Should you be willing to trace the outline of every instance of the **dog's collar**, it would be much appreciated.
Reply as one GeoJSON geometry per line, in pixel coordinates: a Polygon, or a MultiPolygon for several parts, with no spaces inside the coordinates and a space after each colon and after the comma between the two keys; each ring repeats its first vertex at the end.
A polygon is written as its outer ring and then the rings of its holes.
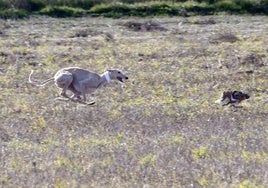
{"type": "Polygon", "coordinates": [[[111,80],[110,76],[108,71],[107,70],[104,74],[106,81],[109,83],[111,80]]]}

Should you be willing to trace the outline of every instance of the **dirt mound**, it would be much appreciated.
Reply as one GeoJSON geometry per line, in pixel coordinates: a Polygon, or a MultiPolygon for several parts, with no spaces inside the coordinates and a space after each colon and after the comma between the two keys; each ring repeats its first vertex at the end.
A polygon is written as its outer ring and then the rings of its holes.
{"type": "Polygon", "coordinates": [[[242,58],[242,64],[247,66],[252,65],[259,67],[261,67],[265,65],[264,60],[263,62],[263,57],[261,55],[252,53],[250,54],[248,54],[243,57],[242,58]]]}
{"type": "Polygon", "coordinates": [[[193,21],[192,24],[203,25],[209,25],[216,24],[216,22],[213,18],[205,19],[200,18],[200,19],[193,21]]]}
{"type": "Polygon", "coordinates": [[[157,23],[152,21],[140,22],[133,21],[129,21],[121,24],[119,24],[129,29],[130,30],[139,32],[143,32],[158,31],[166,31],[167,29],[161,26],[157,23]]]}
{"type": "Polygon", "coordinates": [[[220,33],[215,35],[211,37],[210,41],[211,43],[215,43],[218,44],[216,43],[226,42],[233,43],[239,40],[239,39],[236,35],[232,33],[227,32],[225,33],[220,33]]]}

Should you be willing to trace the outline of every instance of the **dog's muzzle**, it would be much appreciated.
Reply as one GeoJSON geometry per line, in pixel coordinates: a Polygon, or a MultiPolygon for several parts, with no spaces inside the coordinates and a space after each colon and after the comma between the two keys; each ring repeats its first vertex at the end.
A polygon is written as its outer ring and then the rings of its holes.
{"type": "MultiPolygon", "coordinates": [[[[117,77],[117,79],[121,82],[123,82],[123,78],[122,77],[117,77]]],[[[126,79],[127,81],[128,77],[124,77],[124,79],[126,79]]]]}

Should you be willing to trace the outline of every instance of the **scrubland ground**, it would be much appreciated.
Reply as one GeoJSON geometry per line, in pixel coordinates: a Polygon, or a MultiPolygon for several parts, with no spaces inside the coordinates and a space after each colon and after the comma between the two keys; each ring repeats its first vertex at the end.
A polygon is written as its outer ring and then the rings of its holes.
{"type": "Polygon", "coordinates": [[[26,20],[0,20],[0,139],[0,187],[268,187],[268,68],[267,64],[268,40],[268,18],[263,16],[209,16],[211,17],[169,18],[155,18],[141,19],[131,18],[118,20],[99,18],[81,18],[57,19],[46,17],[32,17],[26,20]],[[41,88],[35,87],[26,83],[31,69],[35,70],[33,78],[40,81],[51,77],[58,69],[69,66],[77,66],[102,73],[108,68],[119,68],[131,78],[124,85],[114,82],[96,91],[92,97],[97,104],[88,106],[71,102],[55,101],[60,91],[53,83],[41,88]],[[243,108],[222,107],[214,103],[225,89],[242,90],[252,97],[242,104],[243,108]]]}

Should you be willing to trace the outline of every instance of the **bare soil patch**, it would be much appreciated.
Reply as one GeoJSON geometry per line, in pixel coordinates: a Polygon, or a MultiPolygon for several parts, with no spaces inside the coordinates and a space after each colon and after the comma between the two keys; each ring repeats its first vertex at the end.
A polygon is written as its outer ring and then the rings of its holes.
{"type": "Polygon", "coordinates": [[[133,31],[145,32],[156,31],[165,31],[168,30],[164,28],[164,27],[157,23],[152,21],[140,22],[131,21],[127,21],[127,22],[120,24],[122,25],[129,29],[133,31]]]}

